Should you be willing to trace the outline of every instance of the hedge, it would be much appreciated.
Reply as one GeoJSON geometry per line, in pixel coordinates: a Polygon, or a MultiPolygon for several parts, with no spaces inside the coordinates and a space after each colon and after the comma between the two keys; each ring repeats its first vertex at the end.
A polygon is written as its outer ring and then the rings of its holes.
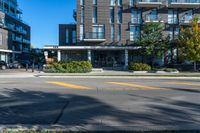
{"type": "Polygon", "coordinates": [[[134,71],[150,71],[151,70],[151,66],[147,64],[142,63],[138,63],[133,62],[129,63],[129,70],[134,71]]]}
{"type": "Polygon", "coordinates": [[[92,71],[92,64],[88,61],[72,61],[68,62],[57,62],[49,64],[44,70],[44,72],[51,73],[87,73],[92,71]]]}

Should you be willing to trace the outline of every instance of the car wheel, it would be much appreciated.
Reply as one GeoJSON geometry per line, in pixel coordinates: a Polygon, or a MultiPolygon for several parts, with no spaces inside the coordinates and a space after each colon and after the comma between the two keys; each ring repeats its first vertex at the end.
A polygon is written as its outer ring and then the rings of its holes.
{"type": "Polygon", "coordinates": [[[0,68],[3,70],[7,69],[6,68],[6,66],[4,65],[0,68]]]}

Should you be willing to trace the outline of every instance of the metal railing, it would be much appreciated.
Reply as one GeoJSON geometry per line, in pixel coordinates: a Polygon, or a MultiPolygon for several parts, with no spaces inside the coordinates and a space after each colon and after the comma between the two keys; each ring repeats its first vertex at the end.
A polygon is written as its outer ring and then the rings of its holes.
{"type": "Polygon", "coordinates": [[[105,33],[103,32],[89,32],[84,34],[84,39],[105,39],[105,33]]]}
{"type": "Polygon", "coordinates": [[[176,3],[200,3],[200,0],[170,0],[170,3],[173,3],[171,2],[176,3]]]}
{"type": "Polygon", "coordinates": [[[146,21],[150,22],[159,21],[158,15],[146,15],[145,18],[145,23],[146,21]]]}
{"type": "Polygon", "coordinates": [[[148,3],[155,2],[161,2],[161,0],[139,0],[136,2],[144,2],[148,3]]]}

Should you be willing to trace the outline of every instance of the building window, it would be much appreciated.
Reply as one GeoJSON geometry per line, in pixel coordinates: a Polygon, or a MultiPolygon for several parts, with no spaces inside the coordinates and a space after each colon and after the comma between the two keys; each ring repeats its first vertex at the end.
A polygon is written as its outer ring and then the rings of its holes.
{"type": "Polygon", "coordinates": [[[181,19],[181,23],[188,23],[192,20],[193,16],[193,12],[194,11],[190,10],[186,12],[182,15],[181,19]]]}
{"type": "Polygon", "coordinates": [[[115,6],[115,1],[117,0],[110,0],[110,6],[115,6]]]}
{"type": "Polygon", "coordinates": [[[81,7],[81,22],[83,25],[84,21],[84,7],[81,7]]]}
{"type": "Polygon", "coordinates": [[[122,9],[123,11],[122,7],[119,7],[118,12],[118,20],[117,21],[118,23],[122,23],[122,9]]]}
{"type": "Polygon", "coordinates": [[[76,42],[76,31],[74,29],[72,32],[72,43],[75,44],[76,42]]]}
{"type": "Polygon", "coordinates": [[[69,43],[69,31],[70,30],[66,29],[66,43],[69,43]]]}
{"type": "Polygon", "coordinates": [[[169,39],[172,40],[173,40],[173,27],[170,27],[169,32],[169,39]]]}
{"type": "Polygon", "coordinates": [[[114,41],[115,37],[115,28],[114,24],[111,24],[111,40],[114,41]]]}
{"type": "Polygon", "coordinates": [[[169,36],[170,40],[178,39],[179,33],[180,33],[180,29],[181,28],[177,27],[176,28],[170,27],[169,32],[169,36]]]}
{"type": "Polygon", "coordinates": [[[83,6],[84,4],[84,0],[80,0],[80,5],[83,6]]]}
{"type": "Polygon", "coordinates": [[[140,24],[142,19],[141,18],[141,10],[132,9],[131,12],[131,23],[134,24],[135,23],[136,24],[140,24]]]}
{"type": "Polygon", "coordinates": [[[93,0],[93,5],[97,5],[97,0],[93,0]]]}
{"type": "Polygon", "coordinates": [[[105,39],[105,26],[103,25],[93,25],[93,28],[92,26],[93,31],[92,38],[95,39],[105,39]]]}
{"type": "Polygon", "coordinates": [[[122,6],[122,0],[117,0],[117,2],[118,6],[122,6]]]}
{"type": "Polygon", "coordinates": [[[3,35],[4,34],[0,33],[0,45],[3,45],[3,35]]]}
{"type": "Polygon", "coordinates": [[[130,41],[135,41],[139,40],[140,36],[140,27],[138,26],[130,26],[130,41]]]}
{"type": "Polygon", "coordinates": [[[177,10],[169,9],[168,12],[168,23],[171,24],[177,24],[178,22],[178,16],[177,18],[178,14],[177,16],[177,10]]]}
{"type": "Polygon", "coordinates": [[[95,5],[93,8],[93,19],[92,17],[93,24],[96,24],[97,22],[97,7],[95,5]]]}
{"type": "Polygon", "coordinates": [[[110,7],[110,23],[114,23],[114,7],[110,7]]]}
{"type": "Polygon", "coordinates": [[[134,0],[129,0],[129,4],[130,6],[134,6],[134,0]]]}
{"type": "Polygon", "coordinates": [[[118,25],[118,30],[117,41],[121,41],[121,25],[118,25]]]}
{"type": "Polygon", "coordinates": [[[80,40],[83,40],[84,38],[84,25],[80,25],[80,40]]]}
{"type": "Polygon", "coordinates": [[[155,9],[151,10],[152,11],[148,14],[147,14],[145,19],[147,19],[145,20],[149,22],[158,21],[158,16],[157,11],[158,10],[155,9]]]}

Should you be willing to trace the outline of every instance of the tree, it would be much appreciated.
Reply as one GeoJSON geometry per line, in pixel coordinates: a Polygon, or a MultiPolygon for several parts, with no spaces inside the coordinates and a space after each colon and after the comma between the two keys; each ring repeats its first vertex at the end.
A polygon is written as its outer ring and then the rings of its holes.
{"type": "Polygon", "coordinates": [[[140,43],[142,47],[143,53],[144,55],[151,56],[152,60],[151,59],[152,65],[153,68],[154,66],[155,59],[160,57],[164,55],[167,45],[168,40],[166,36],[163,35],[164,25],[161,23],[149,22],[151,23],[146,23],[143,28],[143,31],[141,37],[140,43]]]}
{"type": "Polygon", "coordinates": [[[200,61],[200,31],[199,22],[198,24],[199,17],[196,16],[191,22],[189,27],[182,27],[179,39],[179,43],[180,55],[183,59],[191,61],[195,62],[194,63],[194,71],[197,71],[197,63],[195,63],[200,61]]]}

